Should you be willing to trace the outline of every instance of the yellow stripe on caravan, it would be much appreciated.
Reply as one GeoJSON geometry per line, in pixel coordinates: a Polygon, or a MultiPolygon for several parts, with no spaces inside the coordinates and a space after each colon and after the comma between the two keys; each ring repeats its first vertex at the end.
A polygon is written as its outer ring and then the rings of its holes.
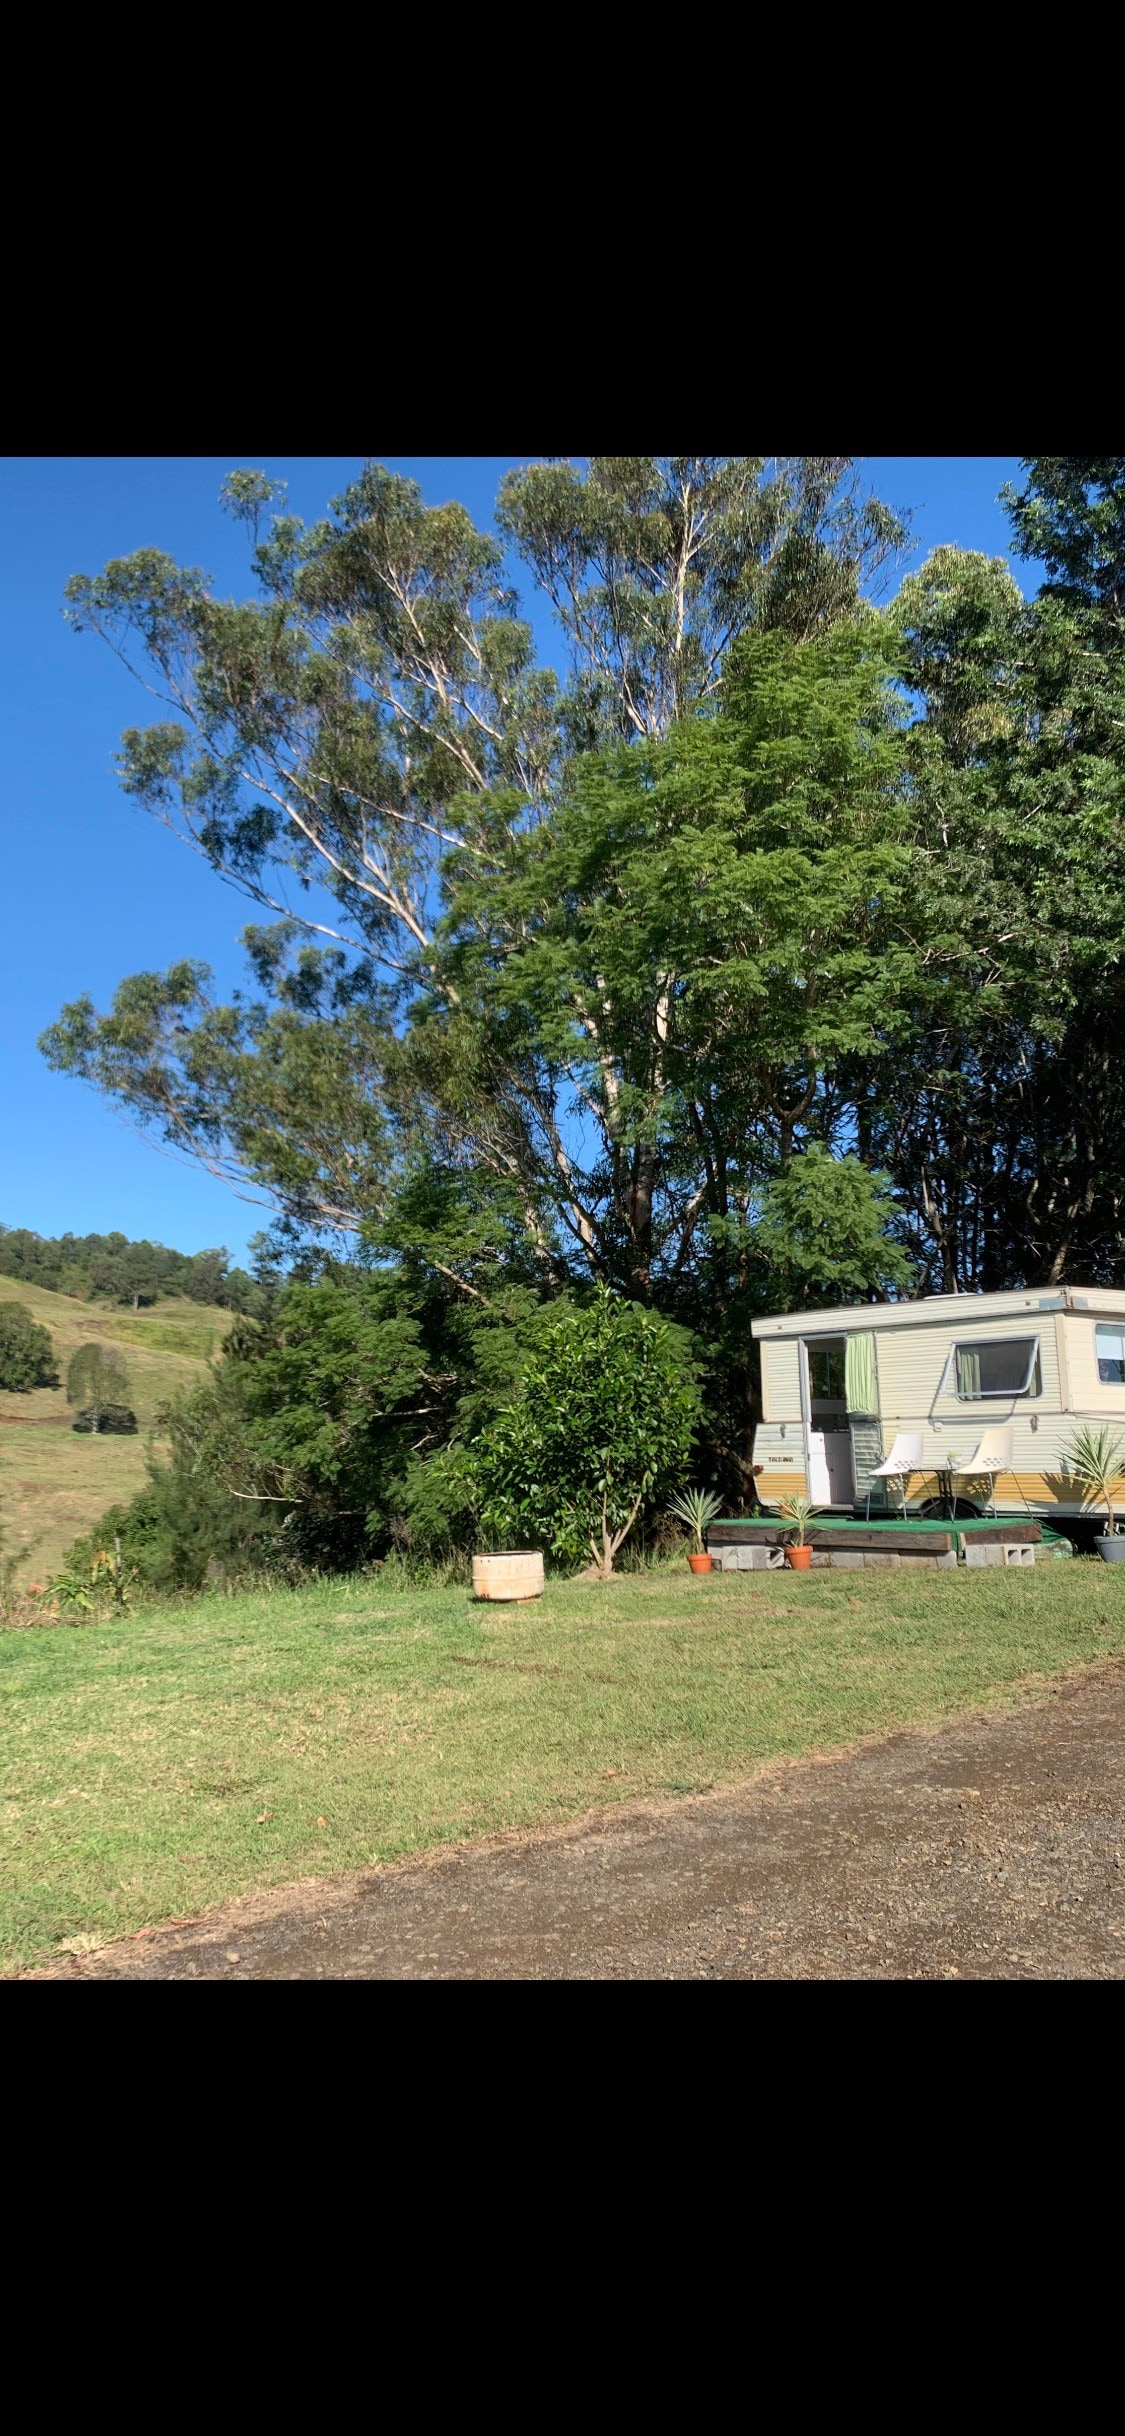
{"type": "MultiPolygon", "coordinates": [[[[995,1486],[996,1503],[1029,1500],[1078,1512],[1084,1504],[1080,1486],[1058,1474],[1007,1474],[998,1475],[995,1486]]],[[[756,1483],[760,1495],[768,1503],[807,1491],[806,1475],[803,1471],[764,1469],[756,1483]]],[[[906,1488],[907,1501],[916,1505],[940,1496],[948,1478],[943,1467],[939,1470],[923,1470],[909,1476],[906,1488]]],[[[954,1472],[952,1485],[956,1494],[969,1503],[991,1502],[991,1485],[986,1479],[972,1480],[954,1472]]],[[[898,1493],[896,1480],[891,1501],[897,1508],[898,1493]]]]}
{"type": "MultiPolygon", "coordinates": [[[[1058,1507],[1075,1516],[1086,1509],[1080,1485],[1059,1474],[999,1474],[995,1484],[995,1503],[1012,1505],[1026,1502],[1058,1507]]],[[[983,1505],[992,1502],[991,1482],[983,1477],[976,1479],[955,1473],[949,1485],[944,1466],[939,1470],[923,1470],[910,1476],[906,1485],[907,1502],[915,1506],[938,1498],[948,1484],[964,1502],[983,1505]]],[[[807,1477],[803,1471],[765,1469],[755,1482],[760,1496],[769,1505],[781,1499],[807,1493],[807,1477]]],[[[899,1489],[895,1480],[889,1502],[897,1510],[899,1489]]]]}
{"type": "MultiPolygon", "coordinates": [[[[995,1501],[1025,1498],[1077,1508],[1083,1503],[1080,1485],[1057,1473],[1051,1475],[1003,1473],[995,1478],[995,1501]]],[[[944,1466],[939,1470],[923,1470],[910,1476],[906,1486],[908,1500],[939,1496],[948,1477],[944,1466]]],[[[985,1476],[972,1477],[958,1473],[954,1467],[951,1483],[956,1494],[968,1501],[991,1500],[991,1481],[985,1476]]]]}

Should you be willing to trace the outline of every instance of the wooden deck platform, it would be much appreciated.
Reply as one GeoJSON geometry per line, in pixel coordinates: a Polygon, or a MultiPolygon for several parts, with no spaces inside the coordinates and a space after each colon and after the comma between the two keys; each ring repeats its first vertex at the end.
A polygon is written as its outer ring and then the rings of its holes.
{"type": "MultiPolygon", "coordinates": [[[[966,1545],[1038,1547],[1043,1537],[1041,1525],[1032,1519],[987,1518],[949,1522],[934,1520],[858,1520],[839,1517],[821,1517],[806,1526],[806,1539],[816,1555],[929,1560],[956,1558],[966,1545]]],[[[794,1527],[777,1517],[719,1521],[709,1527],[705,1541],[710,1552],[739,1547],[779,1548],[791,1543],[794,1527]]]]}

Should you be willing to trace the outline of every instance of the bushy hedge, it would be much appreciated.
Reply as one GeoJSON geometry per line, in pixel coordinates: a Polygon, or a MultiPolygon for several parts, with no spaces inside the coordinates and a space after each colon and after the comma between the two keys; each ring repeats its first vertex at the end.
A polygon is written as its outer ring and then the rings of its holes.
{"type": "Polygon", "coordinates": [[[688,1466],[702,1402],[688,1337],[655,1314],[602,1288],[593,1305],[564,1308],[525,1369],[520,1396],[482,1435],[472,1453],[480,1490],[480,1522],[487,1544],[535,1546],[568,1565],[584,1563],[606,1576],[646,1503],[678,1486],[688,1466]]]}
{"type": "Polygon", "coordinates": [[[0,1388],[10,1392],[28,1392],[38,1387],[54,1387],[59,1383],[51,1336],[46,1328],[33,1321],[23,1305],[13,1302],[0,1304],[0,1388]]]}

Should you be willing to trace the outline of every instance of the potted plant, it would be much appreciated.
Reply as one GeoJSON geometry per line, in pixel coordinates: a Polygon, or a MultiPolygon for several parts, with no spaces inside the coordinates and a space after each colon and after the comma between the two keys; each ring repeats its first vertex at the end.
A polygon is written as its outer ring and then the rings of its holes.
{"type": "Polygon", "coordinates": [[[811,1568],[812,1549],[807,1540],[808,1525],[819,1510],[807,1498],[795,1496],[782,1501],[779,1509],[781,1517],[792,1526],[792,1537],[785,1550],[787,1563],[792,1569],[806,1570],[811,1568]]]}
{"type": "Polygon", "coordinates": [[[1104,1562],[1125,1561],[1125,1536],[1119,1530],[1114,1509],[1114,1491],[1125,1482],[1125,1442],[1106,1426],[1096,1431],[1088,1427],[1077,1431],[1067,1446],[1060,1449],[1060,1460],[1066,1474],[1080,1484],[1087,1504],[1104,1504],[1107,1516],[1105,1533],[1096,1537],[1095,1544],[1104,1562]]]}
{"type": "Polygon", "coordinates": [[[710,1490],[692,1489],[669,1501],[669,1512],[688,1526],[692,1534],[694,1546],[688,1557],[689,1567],[695,1573],[709,1573],[713,1566],[712,1555],[704,1549],[704,1534],[708,1526],[717,1519],[722,1510],[721,1501],[710,1490]]]}

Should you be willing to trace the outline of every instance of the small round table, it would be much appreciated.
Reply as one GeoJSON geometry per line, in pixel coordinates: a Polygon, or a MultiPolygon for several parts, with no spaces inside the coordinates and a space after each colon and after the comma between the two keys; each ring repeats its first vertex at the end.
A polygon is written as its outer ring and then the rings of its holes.
{"type": "Polygon", "coordinates": [[[976,1506],[958,1498],[954,1493],[955,1463],[952,1453],[947,1453],[943,1462],[933,1464],[932,1471],[936,1482],[940,1484],[937,1497],[926,1501],[921,1510],[921,1519],[952,1521],[975,1518],[979,1510],[976,1506]]]}

